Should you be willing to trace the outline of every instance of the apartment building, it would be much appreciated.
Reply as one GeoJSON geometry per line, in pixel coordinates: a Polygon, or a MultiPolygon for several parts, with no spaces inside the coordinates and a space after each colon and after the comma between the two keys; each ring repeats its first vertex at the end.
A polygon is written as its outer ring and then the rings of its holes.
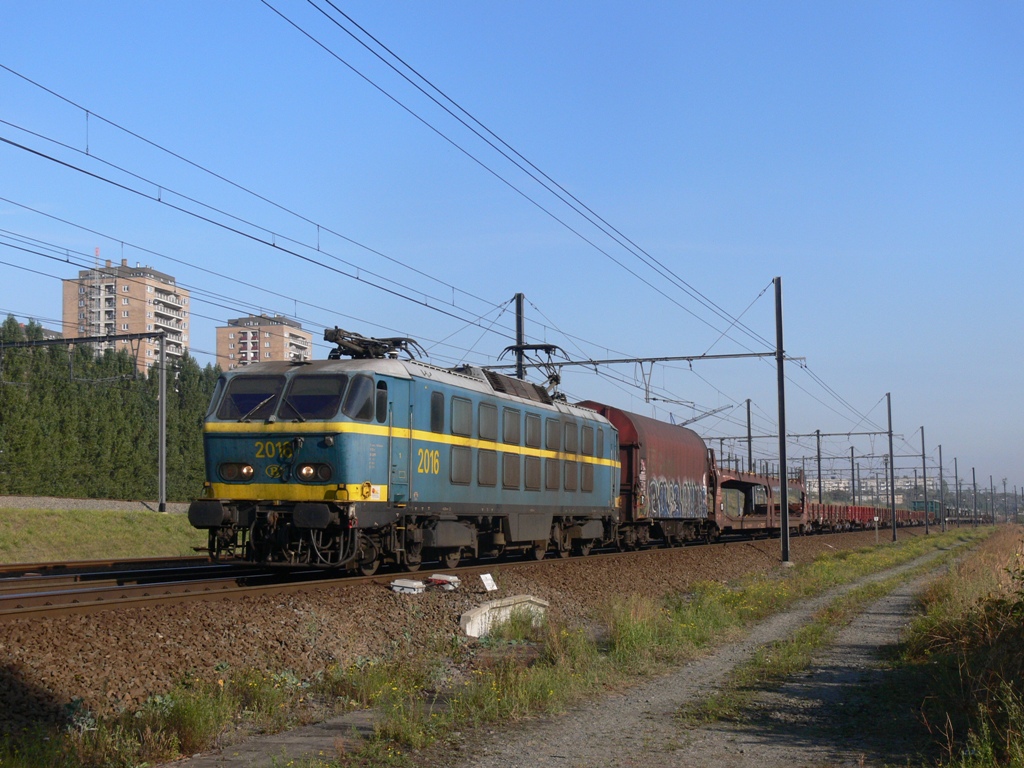
{"type": "MultiPolygon", "coordinates": [[[[169,364],[182,357],[187,351],[189,339],[189,291],[178,287],[174,277],[138,263],[133,268],[123,259],[116,267],[108,259],[103,266],[80,271],[77,279],[63,281],[62,331],[65,338],[69,338],[166,331],[166,350],[169,364]]],[[[93,343],[98,353],[108,349],[123,349],[136,354],[139,371],[144,371],[159,360],[159,338],[132,341],[126,340],[93,343]]]]}
{"type": "Polygon", "coordinates": [[[224,371],[263,361],[298,361],[311,359],[312,349],[312,334],[302,329],[301,323],[280,315],[270,316],[262,314],[227,320],[227,326],[216,327],[216,348],[217,362],[224,371]]]}

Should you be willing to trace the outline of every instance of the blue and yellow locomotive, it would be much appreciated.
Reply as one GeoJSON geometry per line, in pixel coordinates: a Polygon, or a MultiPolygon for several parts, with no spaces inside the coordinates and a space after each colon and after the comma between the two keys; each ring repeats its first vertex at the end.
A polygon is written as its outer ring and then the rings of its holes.
{"type": "Polygon", "coordinates": [[[550,550],[564,556],[616,538],[620,469],[616,429],[599,413],[555,399],[543,387],[471,366],[446,370],[412,359],[410,339],[370,339],[333,328],[324,337],[339,345],[326,361],[255,364],[221,376],[204,423],[206,478],[203,497],[189,506],[191,525],[209,530],[209,551],[214,558],[237,557],[258,562],[345,568],[371,574],[384,562],[415,571],[424,560],[438,560],[451,568],[464,556],[495,556],[515,550],[540,559],[550,550]]]}

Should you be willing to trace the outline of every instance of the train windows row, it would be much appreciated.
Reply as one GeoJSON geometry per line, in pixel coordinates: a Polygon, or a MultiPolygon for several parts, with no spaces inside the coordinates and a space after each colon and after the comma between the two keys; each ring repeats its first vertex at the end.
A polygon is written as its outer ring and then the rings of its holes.
{"type": "MultiPolygon", "coordinates": [[[[562,418],[543,418],[538,414],[526,412],[524,421],[522,410],[514,408],[500,407],[500,442],[507,444],[567,453],[572,453],[601,458],[603,449],[603,430],[589,425],[580,426],[573,420],[562,418]],[[525,420],[525,443],[523,432],[525,420]]],[[[451,397],[450,434],[466,437],[473,437],[473,403],[467,398],[451,397]]],[[[492,403],[479,403],[477,411],[477,437],[482,440],[499,442],[499,407],[492,403]]],[[[432,432],[445,434],[445,395],[441,392],[431,392],[430,427],[432,432]]]]}
{"type": "Polygon", "coordinates": [[[382,380],[375,383],[371,376],[360,374],[352,377],[341,375],[296,375],[287,380],[282,375],[267,375],[261,376],[239,375],[230,379],[217,413],[219,419],[266,420],[276,413],[276,419],[290,421],[325,420],[335,418],[340,410],[345,416],[359,421],[385,423],[388,418],[388,384],[382,380]]]}
{"type": "MultiPolygon", "coordinates": [[[[479,449],[476,453],[477,486],[496,487],[498,483],[499,457],[501,470],[501,486],[507,490],[557,491],[561,490],[570,491],[592,492],[594,487],[594,465],[575,461],[536,457],[479,449]]],[[[450,457],[450,482],[455,485],[471,485],[473,472],[473,449],[461,446],[452,446],[450,457]]]]}

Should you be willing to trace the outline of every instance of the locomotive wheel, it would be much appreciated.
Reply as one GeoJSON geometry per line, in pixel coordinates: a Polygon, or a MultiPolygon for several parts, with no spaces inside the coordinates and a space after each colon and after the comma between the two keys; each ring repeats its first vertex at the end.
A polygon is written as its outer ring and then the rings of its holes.
{"type": "MultiPolygon", "coordinates": [[[[418,571],[422,564],[422,542],[413,540],[412,538],[407,536],[405,543],[405,549],[402,567],[405,571],[412,572],[418,571]]],[[[412,525],[410,525],[407,531],[412,530],[412,525]]]]}
{"type": "Polygon", "coordinates": [[[365,576],[371,576],[376,573],[382,562],[382,556],[381,551],[376,542],[366,537],[361,536],[358,567],[359,571],[365,576]]]}
{"type": "Polygon", "coordinates": [[[571,553],[571,549],[567,547],[568,548],[561,548],[561,546],[558,550],[558,556],[561,558],[568,558],[571,553]]]}
{"type": "Polygon", "coordinates": [[[453,569],[458,565],[461,559],[461,549],[455,548],[456,549],[446,550],[442,556],[441,561],[442,565],[446,568],[453,569]]]}
{"type": "Polygon", "coordinates": [[[381,564],[381,559],[378,555],[373,560],[360,562],[358,567],[361,574],[365,576],[371,576],[376,573],[381,564]]]}
{"type": "Polygon", "coordinates": [[[527,559],[531,559],[539,561],[545,558],[547,551],[546,545],[536,545],[526,550],[525,556],[527,559]]]}

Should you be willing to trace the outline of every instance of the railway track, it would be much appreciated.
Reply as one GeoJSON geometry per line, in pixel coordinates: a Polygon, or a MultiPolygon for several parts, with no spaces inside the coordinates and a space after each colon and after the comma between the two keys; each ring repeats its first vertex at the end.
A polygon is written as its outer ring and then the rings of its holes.
{"type": "MultiPolygon", "coordinates": [[[[367,576],[344,574],[326,570],[268,568],[246,564],[227,563],[213,564],[205,558],[197,558],[202,562],[191,565],[176,565],[160,560],[156,567],[109,570],[111,563],[105,562],[64,564],[49,564],[32,569],[12,565],[0,571],[0,622],[72,613],[84,613],[148,605],[163,605],[199,600],[236,599],[263,594],[277,594],[307,589],[311,586],[326,587],[342,584],[371,583],[386,584],[399,577],[420,578],[420,573],[391,572],[367,576]]],[[[562,561],[556,558],[548,561],[525,560],[487,561],[464,565],[457,570],[462,576],[494,570],[562,561]]],[[[422,573],[426,574],[445,569],[441,563],[427,563],[422,573]]]]}
{"type": "Polygon", "coordinates": [[[207,555],[198,555],[189,557],[171,558],[166,557],[110,560],[90,560],[63,562],[51,562],[0,564],[0,580],[23,576],[51,576],[55,575],[74,576],[85,576],[92,573],[105,572],[121,572],[163,567],[181,567],[198,566],[211,563],[207,555]]]}
{"type": "MultiPolygon", "coordinates": [[[[87,613],[128,607],[171,604],[198,600],[237,599],[264,594],[279,594],[317,587],[371,583],[387,584],[397,578],[419,579],[436,572],[457,572],[461,578],[492,572],[535,566],[556,567],[563,562],[578,562],[592,558],[550,556],[542,561],[531,558],[480,560],[462,564],[456,569],[446,568],[442,562],[426,563],[418,572],[392,571],[368,576],[341,574],[333,570],[269,568],[248,563],[212,563],[205,557],[174,560],[163,559],[33,564],[0,567],[0,622],[71,613],[87,613]]],[[[642,557],[685,547],[664,548],[656,546],[627,552],[605,551],[594,556],[603,560],[642,557]]],[[[709,546],[722,546],[750,541],[751,537],[727,537],[709,546]]]]}
{"type": "Polygon", "coordinates": [[[214,564],[204,557],[184,561],[148,560],[110,562],[104,561],[41,564],[37,566],[7,566],[0,570],[0,621],[69,613],[82,613],[148,604],[167,604],[191,600],[233,597],[273,590],[283,591],[290,585],[297,589],[324,576],[323,571],[285,571],[247,564],[214,564]]]}

